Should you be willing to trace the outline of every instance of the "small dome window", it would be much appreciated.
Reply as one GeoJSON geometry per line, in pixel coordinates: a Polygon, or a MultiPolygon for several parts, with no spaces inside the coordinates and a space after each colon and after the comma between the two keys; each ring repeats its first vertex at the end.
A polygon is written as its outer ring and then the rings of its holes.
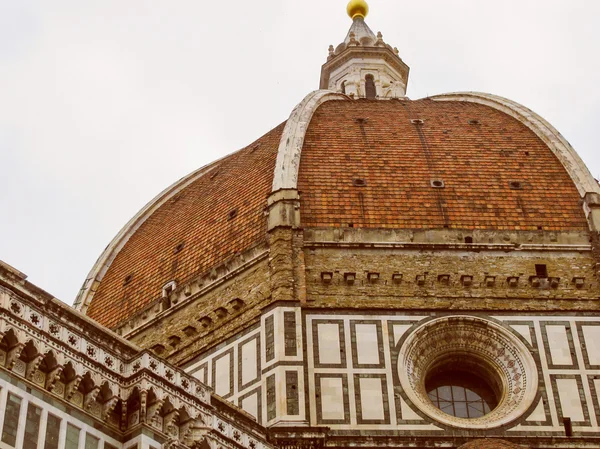
{"type": "Polygon", "coordinates": [[[126,276],[123,282],[123,284],[124,286],[129,284],[132,280],[133,278],[133,274],[130,274],[126,276]]]}
{"type": "Polygon", "coordinates": [[[521,182],[517,181],[510,181],[509,184],[510,189],[517,190],[521,190],[523,187],[521,182]]]}
{"type": "Polygon", "coordinates": [[[430,181],[431,187],[436,188],[444,188],[445,186],[445,184],[443,180],[437,179],[435,179],[430,181]]]}
{"type": "Polygon", "coordinates": [[[365,80],[365,95],[367,99],[375,99],[376,97],[376,89],[373,75],[368,74],[370,75],[366,75],[365,80]]]}
{"type": "Polygon", "coordinates": [[[365,179],[361,178],[357,178],[353,179],[353,185],[357,187],[363,187],[367,184],[365,179]]]}

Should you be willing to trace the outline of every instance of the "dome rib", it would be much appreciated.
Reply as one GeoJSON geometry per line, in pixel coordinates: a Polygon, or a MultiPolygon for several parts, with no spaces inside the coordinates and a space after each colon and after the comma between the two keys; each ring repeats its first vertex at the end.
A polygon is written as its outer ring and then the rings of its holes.
{"type": "Polygon", "coordinates": [[[298,172],[300,160],[305,135],[314,113],[322,104],[328,101],[341,100],[351,100],[345,95],[327,90],[318,90],[310,93],[293,109],[288,119],[279,144],[272,189],[273,192],[283,189],[296,189],[298,180],[298,172]]]}

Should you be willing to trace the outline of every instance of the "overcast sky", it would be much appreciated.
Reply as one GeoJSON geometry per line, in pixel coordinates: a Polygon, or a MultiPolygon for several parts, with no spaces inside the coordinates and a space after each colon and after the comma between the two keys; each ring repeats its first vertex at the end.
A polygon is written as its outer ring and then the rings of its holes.
{"type": "MultiPolygon", "coordinates": [[[[325,63],[328,45],[341,43],[351,23],[345,12],[345,0],[298,1],[292,0],[237,1],[139,0],[66,1],[0,0],[0,259],[29,274],[29,280],[70,304],[99,254],[119,230],[146,202],[179,178],[214,159],[241,148],[286,119],[294,106],[310,91],[318,88],[321,63],[325,63]]],[[[395,47],[411,69],[407,95],[414,99],[445,92],[470,90],[494,93],[522,103],[548,119],[571,143],[596,177],[600,176],[597,129],[600,123],[600,0],[496,0],[370,0],[369,26],[395,47]]]]}

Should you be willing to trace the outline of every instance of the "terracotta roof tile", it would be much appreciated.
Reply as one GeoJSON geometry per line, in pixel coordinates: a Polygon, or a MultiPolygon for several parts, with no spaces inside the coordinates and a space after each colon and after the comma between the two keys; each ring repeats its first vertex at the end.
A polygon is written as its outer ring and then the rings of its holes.
{"type": "Polygon", "coordinates": [[[182,284],[207,271],[236,254],[264,241],[266,237],[266,222],[263,213],[267,197],[270,192],[279,141],[284,125],[282,124],[249,146],[221,161],[217,167],[191,184],[164,204],[143,223],[118,254],[103,279],[87,311],[90,317],[109,327],[113,327],[160,298],[162,286],[173,279],[182,284]],[[228,219],[229,212],[237,208],[237,217],[228,219]],[[131,281],[124,285],[124,279],[131,274],[131,281]],[[182,243],[185,247],[177,252],[176,247],[182,243]]]}
{"type": "MultiPolygon", "coordinates": [[[[472,103],[420,101],[357,101],[329,101],[318,108],[308,128],[301,157],[298,185],[301,195],[301,220],[304,227],[343,227],[347,226],[377,228],[447,228],[534,230],[580,230],[588,229],[578,193],[567,173],[558,160],[536,135],[517,120],[489,107],[472,103]],[[444,181],[444,188],[431,187],[434,180],[444,181]],[[514,181],[521,184],[515,189],[509,185],[514,181]],[[424,120],[421,125],[410,120],[424,120]]],[[[266,221],[263,213],[271,186],[282,124],[249,146],[219,162],[217,176],[204,175],[166,203],[148,218],[120,251],[107,272],[87,311],[88,315],[108,327],[113,327],[160,298],[162,286],[171,279],[183,284],[240,252],[265,241],[266,221]],[[228,213],[238,209],[238,216],[228,221],[228,213]],[[179,252],[173,251],[182,241],[186,246],[179,252]],[[132,275],[131,281],[123,285],[127,275],[132,275]]]]}
{"type": "Polygon", "coordinates": [[[540,226],[547,230],[578,230],[587,228],[578,193],[566,171],[544,143],[523,124],[503,113],[484,105],[462,102],[440,102],[426,99],[415,101],[387,101],[367,100],[326,102],[316,111],[307,131],[301,159],[298,185],[301,195],[301,212],[303,227],[348,226],[374,228],[443,228],[537,230],[540,226]],[[433,188],[431,182],[437,180],[444,182],[444,188],[433,188]],[[356,179],[363,179],[366,186],[356,186],[356,179]],[[518,182],[517,188],[511,188],[510,182],[518,182]],[[423,120],[421,125],[410,120],[423,120]]]}

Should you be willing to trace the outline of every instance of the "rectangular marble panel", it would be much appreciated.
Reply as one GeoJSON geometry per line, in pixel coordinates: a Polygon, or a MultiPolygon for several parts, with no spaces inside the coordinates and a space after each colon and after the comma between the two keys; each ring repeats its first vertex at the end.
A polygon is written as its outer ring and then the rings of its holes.
{"type": "Polygon", "coordinates": [[[357,353],[357,362],[361,365],[380,365],[380,351],[378,338],[377,325],[375,324],[356,324],[355,327],[356,349],[357,353]]]}
{"type": "Polygon", "coordinates": [[[340,338],[339,325],[332,323],[317,323],[318,345],[318,350],[319,364],[334,364],[339,365],[342,361],[340,351],[340,338]]]}
{"type": "Polygon", "coordinates": [[[585,421],[585,417],[580,397],[579,388],[576,378],[566,378],[562,379],[558,379],[556,379],[556,383],[563,417],[568,417],[575,422],[581,422],[585,421]]]}
{"type": "Polygon", "coordinates": [[[258,375],[257,359],[258,355],[257,340],[258,339],[254,338],[241,345],[240,349],[241,355],[241,384],[244,386],[257,379],[258,375]]]}
{"type": "Polygon", "coordinates": [[[285,371],[286,385],[286,401],[287,415],[299,415],[299,405],[298,382],[298,371],[285,371]]]}
{"type": "Polygon", "coordinates": [[[321,416],[323,420],[345,420],[345,415],[344,400],[343,379],[340,377],[320,377],[320,384],[321,410],[321,416]]]}
{"type": "Polygon", "coordinates": [[[275,419],[277,415],[276,391],[275,374],[274,374],[267,377],[266,384],[266,392],[267,414],[267,420],[269,421],[275,419]]]}
{"type": "Polygon", "coordinates": [[[259,418],[258,409],[258,391],[252,394],[245,397],[240,400],[239,404],[241,408],[253,416],[258,419],[259,418]]]}
{"type": "Polygon", "coordinates": [[[398,344],[403,335],[407,332],[406,331],[412,327],[412,324],[393,324],[391,325],[394,344],[398,344]]]}
{"type": "Polygon", "coordinates": [[[296,325],[296,313],[292,311],[289,312],[284,312],[284,328],[285,350],[285,356],[297,356],[296,325]]]}
{"type": "Polygon", "coordinates": [[[525,324],[511,324],[511,327],[522,336],[523,336],[528,343],[532,345],[533,344],[531,336],[531,329],[529,325],[525,324]]]}
{"type": "Polygon", "coordinates": [[[588,360],[589,365],[600,365],[600,326],[587,326],[583,325],[581,328],[583,334],[583,338],[585,342],[586,349],[588,360]]]}
{"type": "Polygon", "coordinates": [[[573,365],[566,328],[562,325],[548,325],[545,327],[548,340],[548,346],[550,351],[551,359],[553,365],[573,365]]]}
{"type": "Polygon", "coordinates": [[[382,382],[381,378],[363,378],[358,379],[359,383],[361,403],[361,416],[362,420],[385,420],[385,414],[383,400],[382,382]]]}
{"type": "Polygon", "coordinates": [[[216,394],[225,397],[233,393],[232,388],[233,379],[232,378],[232,372],[233,368],[231,363],[232,353],[228,351],[220,357],[214,360],[213,371],[213,384],[216,394]]]}
{"type": "Polygon", "coordinates": [[[201,382],[208,385],[208,363],[204,362],[201,366],[201,367],[194,372],[193,375],[196,378],[201,382]]]}
{"type": "Polygon", "coordinates": [[[265,318],[265,360],[268,362],[274,359],[275,355],[275,336],[274,321],[274,317],[275,316],[271,315],[265,318]]]}

